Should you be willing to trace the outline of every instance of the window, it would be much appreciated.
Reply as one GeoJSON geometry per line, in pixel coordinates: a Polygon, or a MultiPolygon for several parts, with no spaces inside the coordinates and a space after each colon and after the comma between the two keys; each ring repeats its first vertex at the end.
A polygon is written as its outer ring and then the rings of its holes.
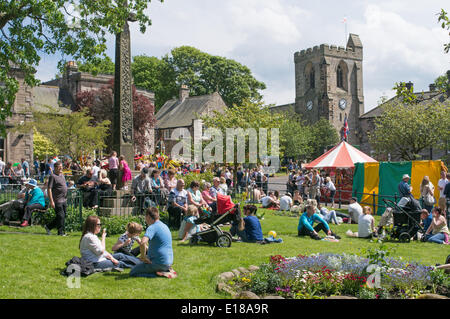
{"type": "Polygon", "coordinates": [[[1,157],[4,161],[5,159],[5,140],[4,138],[0,138],[0,159],[1,157]]]}
{"type": "Polygon", "coordinates": [[[165,140],[169,140],[171,137],[170,133],[170,129],[166,129],[165,131],[164,129],[164,138],[165,140]]]}
{"type": "Polygon", "coordinates": [[[314,69],[311,69],[309,76],[310,88],[315,88],[315,74],[314,69]]]}
{"type": "Polygon", "coordinates": [[[339,65],[337,69],[337,87],[342,88],[344,88],[343,73],[343,71],[340,65],[339,65]]]}

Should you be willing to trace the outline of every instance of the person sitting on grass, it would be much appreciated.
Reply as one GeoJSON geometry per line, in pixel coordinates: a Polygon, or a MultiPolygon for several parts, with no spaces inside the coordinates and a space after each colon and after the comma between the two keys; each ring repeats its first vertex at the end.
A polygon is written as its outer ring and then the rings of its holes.
{"type": "Polygon", "coordinates": [[[420,218],[422,226],[425,231],[428,230],[428,229],[432,222],[433,218],[433,212],[429,213],[427,209],[422,209],[421,212],[420,218]]]}
{"type": "Polygon", "coordinates": [[[279,210],[282,211],[290,211],[290,210],[293,205],[293,201],[290,193],[286,193],[285,195],[280,198],[280,206],[279,210]]]}
{"type": "Polygon", "coordinates": [[[151,207],[146,210],[145,220],[149,226],[140,244],[140,259],[142,262],[134,267],[130,272],[130,277],[147,277],[147,278],[159,276],[170,278],[174,278],[178,275],[176,273],[172,268],[173,260],[172,237],[170,230],[165,224],[160,221],[160,217],[158,209],[155,207],[151,207]],[[147,243],[148,247],[147,254],[145,252],[147,243]]]}
{"type": "Polygon", "coordinates": [[[106,228],[103,229],[101,242],[97,236],[100,232],[101,228],[101,220],[96,216],[88,216],[83,225],[83,230],[79,245],[81,256],[81,258],[88,262],[92,262],[95,269],[104,271],[113,270],[121,272],[125,268],[131,268],[140,263],[139,259],[133,256],[128,256],[121,253],[117,253],[113,255],[106,251],[105,247],[106,239],[106,228]]]}
{"type": "Polygon", "coordinates": [[[449,238],[450,232],[448,228],[447,223],[445,216],[445,212],[444,212],[438,207],[434,207],[432,211],[433,215],[433,219],[425,234],[425,241],[441,244],[449,244],[449,238]]]}
{"type": "Polygon", "coordinates": [[[306,204],[306,211],[301,216],[299,220],[298,229],[298,236],[309,236],[313,239],[318,240],[322,240],[318,233],[321,230],[329,236],[333,236],[337,239],[340,239],[340,236],[332,232],[328,224],[317,212],[317,202],[313,199],[309,199],[306,204]],[[318,222],[318,224],[313,228],[314,222],[318,222]]]}
{"type": "Polygon", "coordinates": [[[184,217],[184,218],[179,231],[179,238],[182,240],[179,242],[184,242],[191,237],[196,233],[207,229],[208,228],[206,224],[197,225],[195,222],[199,217],[199,208],[194,205],[189,205],[187,210],[186,217],[184,217]]]}
{"type": "Polygon", "coordinates": [[[349,230],[346,234],[350,237],[356,237],[360,238],[371,239],[378,236],[375,227],[374,223],[374,219],[372,215],[372,209],[368,206],[364,206],[363,211],[363,215],[359,217],[358,226],[358,232],[354,233],[349,230]]]}
{"type": "Polygon", "coordinates": [[[352,197],[350,201],[350,203],[348,207],[348,214],[349,214],[346,220],[344,218],[344,222],[346,222],[349,224],[353,223],[354,224],[358,224],[359,219],[362,214],[363,214],[363,210],[359,203],[358,204],[357,199],[356,197],[352,197]]]}
{"type": "Polygon", "coordinates": [[[303,203],[303,199],[301,195],[299,190],[295,190],[294,192],[293,199],[293,205],[298,206],[302,204],[303,203]]]}
{"type": "Polygon", "coordinates": [[[265,208],[278,210],[279,208],[279,203],[274,194],[272,191],[269,191],[267,196],[261,198],[262,208],[265,208]]]}
{"type": "Polygon", "coordinates": [[[318,209],[323,217],[323,218],[327,223],[331,223],[331,222],[336,225],[339,225],[336,214],[336,211],[334,210],[329,211],[326,207],[322,207],[319,202],[318,207],[318,209]]]}
{"type": "Polygon", "coordinates": [[[116,243],[111,249],[116,253],[122,253],[131,256],[137,257],[140,252],[140,247],[132,248],[136,241],[140,246],[141,241],[139,237],[143,229],[142,225],[136,222],[131,222],[127,224],[125,233],[121,235],[116,243]]]}
{"type": "Polygon", "coordinates": [[[238,235],[243,242],[247,242],[252,243],[261,242],[264,240],[260,222],[256,215],[257,207],[253,205],[247,205],[243,207],[244,216],[245,214],[246,218],[241,218],[238,225],[233,225],[230,230],[232,236],[238,235]]]}

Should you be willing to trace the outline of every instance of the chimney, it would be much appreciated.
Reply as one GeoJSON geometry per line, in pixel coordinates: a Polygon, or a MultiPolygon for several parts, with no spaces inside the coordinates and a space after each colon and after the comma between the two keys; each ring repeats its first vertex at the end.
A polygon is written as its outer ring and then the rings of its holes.
{"type": "Polygon", "coordinates": [[[433,83],[432,82],[429,86],[429,91],[433,92],[434,91],[436,90],[436,85],[433,83]]]}
{"type": "Polygon", "coordinates": [[[66,64],[66,72],[68,76],[74,73],[78,72],[78,67],[76,61],[68,61],[66,64]]]}
{"type": "Polygon", "coordinates": [[[189,91],[190,91],[188,86],[184,84],[182,84],[179,93],[179,100],[182,101],[188,97],[189,97],[189,91]]]}
{"type": "Polygon", "coordinates": [[[410,81],[407,83],[405,83],[406,88],[410,91],[413,87],[413,83],[410,81]]]}

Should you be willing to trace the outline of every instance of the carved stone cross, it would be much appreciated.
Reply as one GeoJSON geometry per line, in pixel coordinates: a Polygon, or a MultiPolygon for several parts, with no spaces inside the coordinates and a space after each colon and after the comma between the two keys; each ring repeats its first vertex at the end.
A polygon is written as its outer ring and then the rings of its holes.
{"type": "MultiPolygon", "coordinates": [[[[114,93],[114,117],[112,129],[113,143],[113,150],[117,151],[119,155],[123,155],[131,169],[134,169],[134,147],[133,124],[132,82],[131,65],[130,32],[128,22],[125,22],[122,32],[116,35],[115,68],[114,93]]],[[[136,21],[134,15],[130,15],[128,21],[136,21]]]]}

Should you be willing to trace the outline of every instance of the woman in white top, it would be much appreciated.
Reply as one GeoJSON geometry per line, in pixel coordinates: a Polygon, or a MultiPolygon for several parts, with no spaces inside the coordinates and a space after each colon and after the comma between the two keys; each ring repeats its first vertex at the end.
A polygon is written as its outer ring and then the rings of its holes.
{"type": "Polygon", "coordinates": [[[428,210],[428,212],[432,213],[431,212],[436,201],[434,197],[434,186],[431,182],[429,178],[429,176],[424,176],[424,177],[420,186],[421,200],[422,198],[423,208],[424,208],[428,210]]]}
{"type": "Polygon", "coordinates": [[[83,230],[79,246],[81,255],[81,258],[89,262],[92,262],[95,269],[108,269],[120,271],[124,268],[131,268],[142,262],[137,258],[132,256],[128,256],[122,253],[117,253],[113,255],[106,251],[105,247],[106,237],[106,230],[104,227],[101,242],[97,235],[101,229],[101,220],[96,216],[90,216],[84,221],[83,230]]]}
{"type": "Polygon", "coordinates": [[[334,208],[334,199],[336,191],[336,189],[334,183],[332,182],[330,176],[326,177],[326,182],[325,186],[330,192],[330,196],[331,208],[334,208]]]}
{"type": "Polygon", "coordinates": [[[358,222],[358,232],[353,232],[349,229],[346,233],[346,235],[350,237],[367,238],[372,239],[370,238],[377,237],[377,234],[374,223],[374,219],[372,215],[372,209],[368,206],[364,206],[363,209],[363,214],[359,217],[358,222]]]}

